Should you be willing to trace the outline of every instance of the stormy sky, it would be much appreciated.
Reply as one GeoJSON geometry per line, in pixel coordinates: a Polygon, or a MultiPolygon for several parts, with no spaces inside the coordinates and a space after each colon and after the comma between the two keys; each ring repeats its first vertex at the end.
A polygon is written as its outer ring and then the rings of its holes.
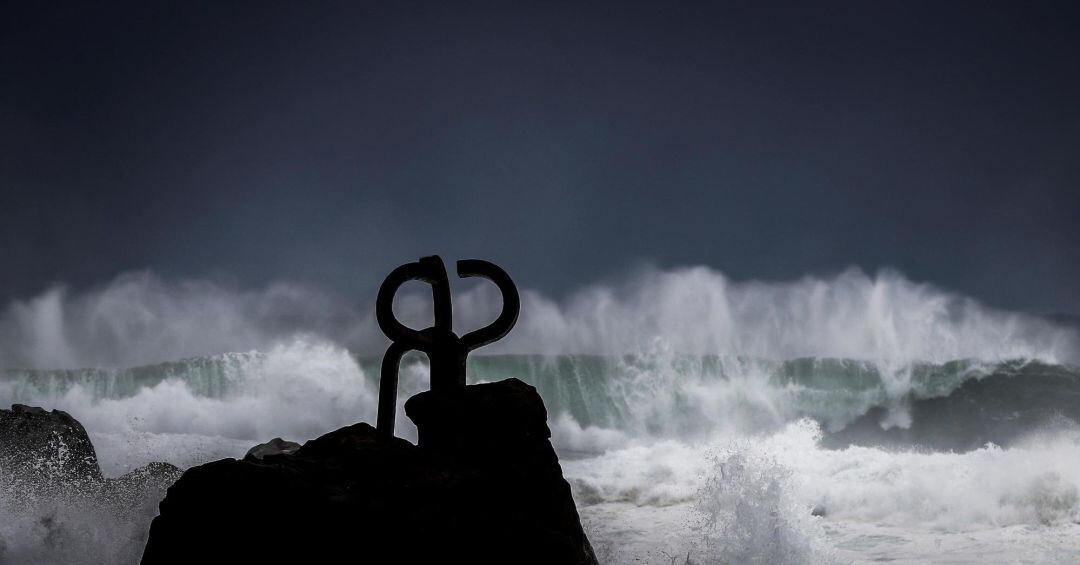
{"type": "Polygon", "coordinates": [[[437,251],[449,260],[473,256],[501,263],[521,284],[556,295],[639,266],[709,265],[735,279],[790,279],[857,266],[871,272],[885,266],[998,306],[1037,312],[1080,312],[1080,4],[1072,2],[657,2],[447,3],[274,2],[4,3],[0,13],[0,301],[31,295],[58,281],[77,288],[103,284],[124,271],[148,269],[167,277],[220,277],[246,286],[291,279],[366,298],[391,267],[437,251]]]}

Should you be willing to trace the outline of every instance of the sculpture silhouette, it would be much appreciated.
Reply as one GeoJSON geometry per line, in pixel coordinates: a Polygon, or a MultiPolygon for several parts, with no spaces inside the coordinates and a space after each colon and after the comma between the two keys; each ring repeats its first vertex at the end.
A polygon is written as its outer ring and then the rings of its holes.
{"type": "Polygon", "coordinates": [[[492,263],[474,259],[457,261],[458,276],[462,278],[479,276],[493,281],[502,293],[503,308],[496,320],[487,326],[458,337],[452,330],[452,303],[447,275],[442,259],[436,255],[422,258],[418,261],[400,266],[391,272],[380,287],[376,302],[376,317],[381,330],[393,341],[384,355],[381,370],[377,423],[378,440],[384,442],[394,437],[399,366],[401,357],[408,351],[417,350],[426,353],[430,362],[430,389],[438,394],[464,390],[466,379],[466,360],[470,351],[501,339],[514,327],[519,313],[520,301],[516,286],[506,272],[492,263]],[[434,325],[423,330],[411,329],[397,320],[393,312],[393,299],[401,285],[410,280],[420,280],[432,286],[434,309],[434,325]]]}
{"type": "Polygon", "coordinates": [[[515,378],[465,386],[465,365],[468,352],[504,337],[515,324],[520,306],[517,289],[503,269],[482,260],[458,261],[459,277],[481,276],[494,282],[503,295],[503,310],[491,325],[458,337],[452,329],[452,307],[446,271],[440,258],[433,256],[393,269],[378,292],[375,317],[392,342],[383,360],[377,429],[363,421],[325,434],[298,447],[279,441],[257,447],[241,460],[224,459],[189,469],[170,487],[150,528],[142,565],[187,565],[191,563],[258,563],[263,565],[344,562],[421,564],[444,563],[546,565],[598,565],[554,450],[544,402],[534,387],[515,378]],[[417,427],[417,445],[393,436],[400,358],[408,350],[424,351],[431,361],[431,390],[418,393],[405,402],[405,413],[417,427]],[[402,284],[416,278],[432,285],[436,323],[422,331],[406,327],[393,317],[393,297],[402,284]]]}

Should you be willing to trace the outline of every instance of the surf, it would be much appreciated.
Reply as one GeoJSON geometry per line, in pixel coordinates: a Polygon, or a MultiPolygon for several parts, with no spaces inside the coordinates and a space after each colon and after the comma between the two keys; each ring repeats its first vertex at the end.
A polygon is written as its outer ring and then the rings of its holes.
{"type": "MultiPolygon", "coordinates": [[[[1079,548],[1051,542],[1078,520],[1080,380],[1076,329],[1031,315],[999,310],[886,270],[872,275],[857,270],[780,282],[734,281],[712,269],[646,270],[619,281],[590,285],[559,299],[525,289],[519,325],[509,339],[492,346],[493,354],[469,357],[468,373],[474,383],[517,377],[537,387],[547,407],[549,427],[591,538],[610,561],[669,562],[677,554],[697,562],[770,560],[797,564],[888,554],[889,540],[929,549],[911,555],[932,556],[934,542],[949,546],[984,529],[1035,528],[1036,534],[992,537],[1003,553],[1018,556],[1048,543],[1058,557],[1079,548]]],[[[64,409],[86,426],[106,475],[116,476],[151,461],[168,461],[183,467],[243,454],[251,446],[276,436],[300,442],[358,421],[375,422],[381,342],[370,311],[316,290],[282,282],[247,290],[211,281],[169,281],[148,273],[132,273],[80,293],[59,286],[0,310],[0,401],[64,409]]],[[[484,326],[500,309],[491,289],[467,286],[454,299],[462,329],[484,326]]],[[[428,359],[414,353],[402,362],[399,403],[427,387],[428,359]]],[[[14,529],[0,531],[10,547],[36,548],[35,519],[0,503],[14,529]]],[[[431,297],[407,293],[394,304],[399,317],[415,327],[426,327],[431,297]]],[[[60,516],[85,540],[139,529],[138,524],[114,525],[100,532],[79,512],[60,516]]],[[[415,429],[398,406],[398,434],[415,441],[415,429]]],[[[110,552],[103,561],[125,561],[110,552]]]]}

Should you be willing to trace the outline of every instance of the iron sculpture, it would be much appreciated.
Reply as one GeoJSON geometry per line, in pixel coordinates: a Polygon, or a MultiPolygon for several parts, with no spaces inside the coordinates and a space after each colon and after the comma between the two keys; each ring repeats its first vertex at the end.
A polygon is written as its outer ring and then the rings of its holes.
{"type": "Polygon", "coordinates": [[[394,436],[400,358],[410,350],[421,351],[428,356],[430,364],[430,387],[432,391],[450,393],[464,389],[466,382],[466,360],[469,352],[503,338],[515,325],[520,310],[520,299],[516,286],[506,272],[492,263],[474,259],[457,261],[458,277],[483,277],[493,282],[502,294],[503,308],[496,320],[487,326],[458,337],[453,330],[450,288],[444,263],[439,256],[429,256],[396,268],[385,279],[378,292],[376,304],[376,318],[381,329],[392,341],[382,360],[377,423],[377,436],[380,441],[387,441],[394,436]],[[434,325],[422,330],[410,329],[395,318],[393,311],[393,299],[401,285],[410,280],[419,280],[432,285],[434,308],[434,325]]]}

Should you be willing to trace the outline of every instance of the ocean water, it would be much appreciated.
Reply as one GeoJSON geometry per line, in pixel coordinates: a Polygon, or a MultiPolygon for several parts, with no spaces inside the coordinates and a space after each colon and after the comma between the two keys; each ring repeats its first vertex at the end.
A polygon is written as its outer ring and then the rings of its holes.
{"type": "MultiPolygon", "coordinates": [[[[733,283],[706,268],[647,273],[617,287],[596,285],[559,302],[525,291],[521,321],[513,339],[469,360],[471,383],[517,377],[536,386],[547,405],[554,442],[591,541],[604,563],[1063,563],[1080,561],[1080,384],[1076,331],[1032,317],[986,308],[972,301],[889,273],[872,277],[856,272],[784,283],[733,283]]],[[[206,284],[170,285],[154,278],[127,277],[93,294],[71,297],[55,290],[11,307],[0,319],[0,333],[18,346],[0,346],[0,405],[23,403],[68,411],[87,427],[106,475],[115,476],[153,460],[188,466],[224,457],[239,457],[251,446],[277,436],[301,442],[356,421],[375,422],[379,357],[341,344],[364,342],[370,317],[360,312],[351,323],[289,324],[265,313],[284,291],[237,295],[206,284]]],[[[16,505],[0,491],[0,563],[135,563],[154,509],[120,517],[56,500],[29,507],[16,505]]],[[[490,289],[480,287],[454,298],[467,323],[495,316],[490,289]]],[[[427,387],[426,358],[412,354],[402,363],[399,401],[427,387]]],[[[398,313],[422,327],[423,295],[402,299],[398,313]]],[[[416,431],[399,407],[398,434],[413,440],[416,431]]],[[[297,303],[328,303],[286,292],[297,303]]],[[[325,320],[322,310],[298,319],[325,320]]]]}

